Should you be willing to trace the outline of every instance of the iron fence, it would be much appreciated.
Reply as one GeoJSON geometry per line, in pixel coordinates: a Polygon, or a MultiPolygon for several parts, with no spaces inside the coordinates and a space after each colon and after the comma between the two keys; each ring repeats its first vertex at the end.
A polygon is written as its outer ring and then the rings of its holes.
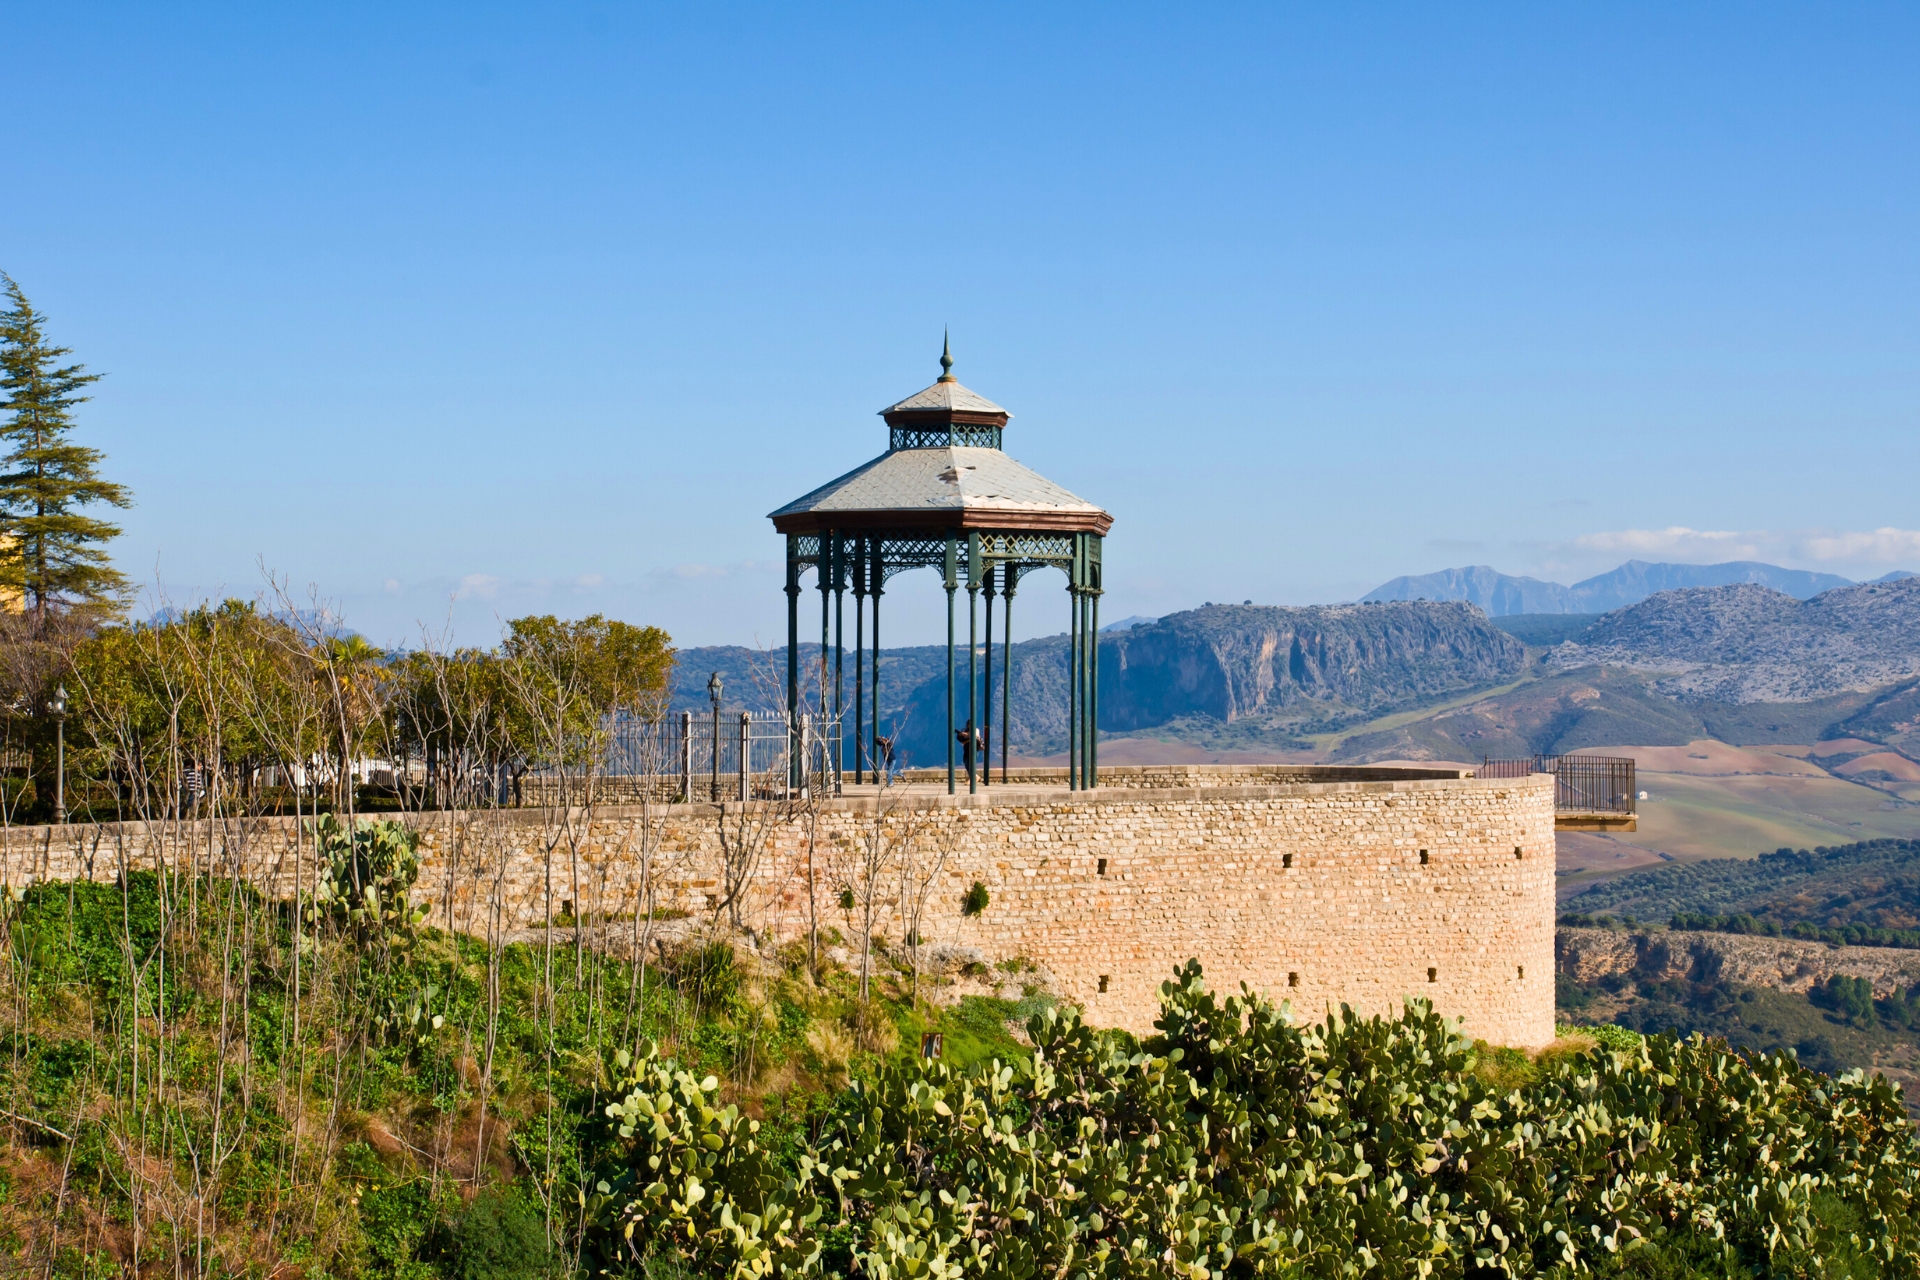
{"type": "MultiPolygon", "coordinates": [[[[788,767],[792,748],[787,720],[778,712],[724,712],[717,716],[683,711],[656,721],[623,715],[613,724],[605,755],[596,771],[600,792],[612,799],[645,790],[651,798],[670,800],[740,800],[790,797],[794,772],[788,767]]],[[[839,723],[831,717],[801,716],[798,734],[802,765],[798,772],[802,787],[817,784],[838,793],[843,753],[838,748],[839,723]]]]}
{"type": "Polygon", "coordinates": [[[1613,813],[1632,814],[1636,811],[1636,786],[1635,761],[1631,758],[1578,755],[1536,755],[1525,759],[1505,760],[1484,759],[1477,776],[1488,778],[1514,778],[1539,773],[1553,774],[1555,780],[1555,807],[1557,812],[1613,813]]]}

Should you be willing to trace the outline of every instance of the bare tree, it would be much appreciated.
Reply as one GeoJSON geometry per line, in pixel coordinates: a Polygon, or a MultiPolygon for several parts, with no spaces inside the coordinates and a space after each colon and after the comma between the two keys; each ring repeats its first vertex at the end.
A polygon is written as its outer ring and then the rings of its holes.
{"type": "Polygon", "coordinates": [[[942,878],[962,839],[964,811],[954,810],[948,822],[923,824],[917,832],[918,838],[908,840],[900,850],[900,912],[911,969],[911,998],[917,1005],[925,944],[922,928],[927,902],[942,878]]]}

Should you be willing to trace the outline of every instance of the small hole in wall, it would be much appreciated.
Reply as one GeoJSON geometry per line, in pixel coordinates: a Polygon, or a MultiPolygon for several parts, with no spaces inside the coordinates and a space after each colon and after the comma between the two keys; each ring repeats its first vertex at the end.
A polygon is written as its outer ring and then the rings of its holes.
{"type": "Polygon", "coordinates": [[[1524,981],[1524,966],[1522,965],[1517,966],[1517,978],[1524,981]]]}
{"type": "Polygon", "coordinates": [[[1109,987],[1110,975],[1099,975],[1098,982],[1098,991],[1101,993],[1106,993],[1109,987]]]}
{"type": "Polygon", "coordinates": [[[1430,966],[1427,970],[1427,979],[1429,983],[1433,983],[1437,982],[1437,968],[1430,966]]]}
{"type": "Polygon", "coordinates": [[[1523,857],[1523,853],[1521,847],[1517,846],[1514,849],[1514,856],[1516,860],[1521,860],[1523,857]]]}
{"type": "Polygon", "coordinates": [[[1419,861],[1421,865],[1429,865],[1429,851],[1422,848],[1419,852],[1419,861]]]}
{"type": "Polygon", "coordinates": [[[1100,858],[1097,864],[1097,874],[1101,876],[1105,876],[1107,872],[1108,862],[1106,858],[1100,858]]]}
{"type": "Polygon", "coordinates": [[[1299,976],[1298,972],[1289,972],[1287,980],[1288,986],[1297,988],[1299,985],[1299,976]]]}
{"type": "Polygon", "coordinates": [[[1291,853],[1283,854],[1283,868],[1291,868],[1293,864],[1293,856],[1291,853]]]}

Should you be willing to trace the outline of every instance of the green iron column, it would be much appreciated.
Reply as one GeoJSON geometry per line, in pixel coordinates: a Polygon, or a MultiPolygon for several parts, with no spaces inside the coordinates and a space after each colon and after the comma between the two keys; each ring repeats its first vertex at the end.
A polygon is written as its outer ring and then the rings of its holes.
{"type": "Polygon", "coordinates": [[[875,536],[871,541],[871,584],[873,623],[871,676],[871,733],[862,733],[866,738],[878,781],[880,772],[885,763],[879,750],[879,738],[880,606],[885,577],[883,537],[875,536]]]}
{"type": "Polygon", "coordinates": [[[993,604],[995,593],[996,566],[988,563],[983,574],[984,617],[983,644],[982,716],[980,730],[983,785],[991,785],[993,709],[993,604]]]}
{"type": "Polygon", "coordinates": [[[947,755],[947,779],[949,795],[956,792],[955,766],[954,695],[955,664],[954,659],[954,599],[957,586],[957,541],[955,533],[950,532],[946,538],[944,573],[944,584],[947,600],[946,747],[947,755]]]}
{"type": "Polygon", "coordinates": [[[855,778],[856,786],[863,781],[863,772],[866,761],[862,747],[862,728],[864,724],[865,654],[865,635],[864,631],[867,570],[866,538],[856,537],[853,543],[852,570],[852,587],[856,608],[855,678],[853,692],[854,726],[855,778]]]}
{"type": "MultiPolygon", "coordinates": [[[[817,563],[818,587],[821,599],[820,648],[817,676],[819,721],[826,720],[830,650],[832,548],[834,539],[833,534],[824,532],[820,536],[819,559],[817,563]]],[[[820,743],[823,776],[828,765],[824,724],[816,721],[810,738],[820,743]]],[[[809,759],[807,763],[810,771],[812,742],[806,744],[809,759]]]]}
{"type": "Polygon", "coordinates": [[[1000,722],[1001,734],[1002,782],[1007,782],[1010,711],[1011,639],[1011,606],[1019,574],[1013,564],[1007,564],[1004,569],[1003,649],[1000,722]]]}
{"type": "Polygon", "coordinates": [[[791,791],[797,791],[801,786],[799,750],[798,607],[801,590],[799,584],[800,562],[797,535],[787,535],[787,566],[785,592],[788,599],[787,717],[789,736],[788,784],[791,791]]]}
{"type": "Polygon", "coordinates": [[[1099,662],[1099,606],[1103,588],[1102,575],[1103,539],[1096,535],[1090,538],[1089,579],[1090,617],[1090,647],[1089,670],[1087,786],[1097,789],[1099,662]]]}
{"type": "Polygon", "coordinates": [[[846,537],[837,533],[834,538],[833,559],[833,589],[834,611],[833,638],[833,748],[832,752],[833,794],[840,795],[844,752],[844,595],[847,572],[846,537]]]}
{"type": "Polygon", "coordinates": [[[976,531],[968,533],[967,552],[967,590],[969,598],[968,715],[966,726],[966,762],[970,794],[976,794],[978,789],[978,742],[980,721],[977,696],[979,675],[977,617],[982,566],[980,536],[976,531]]]}
{"type": "Polygon", "coordinates": [[[1073,534],[1073,553],[1068,565],[1070,612],[1068,664],[1069,688],[1067,763],[1069,790],[1078,789],[1080,680],[1081,675],[1079,589],[1083,535],[1073,534]]]}

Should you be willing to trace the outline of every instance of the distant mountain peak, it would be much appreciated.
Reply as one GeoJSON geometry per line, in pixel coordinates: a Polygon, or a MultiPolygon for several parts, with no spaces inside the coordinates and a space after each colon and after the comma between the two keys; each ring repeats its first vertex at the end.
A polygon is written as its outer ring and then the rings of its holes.
{"type": "Polygon", "coordinates": [[[1519,614],[1582,612],[1575,604],[1568,588],[1559,584],[1499,573],[1489,566],[1476,565],[1396,578],[1362,597],[1362,603],[1420,600],[1469,602],[1478,606],[1491,618],[1519,614]]]}
{"type": "MultiPolygon", "coordinates": [[[[1604,613],[1631,606],[1662,591],[1749,583],[1767,587],[1802,601],[1831,589],[1853,585],[1850,580],[1837,575],[1792,569],[1751,561],[1698,565],[1630,560],[1613,570],[1568,586],[1527,577],[1508,575],[1482,564],[1396,578],[1364,596],[1363,602],[1398,600],[1467,601],[1478,605],[1491,617],[1560,613],[1604,613]]],[[[1899,571],[1879,581],[1893,581],[1910,574],[1899,571]]]]}

